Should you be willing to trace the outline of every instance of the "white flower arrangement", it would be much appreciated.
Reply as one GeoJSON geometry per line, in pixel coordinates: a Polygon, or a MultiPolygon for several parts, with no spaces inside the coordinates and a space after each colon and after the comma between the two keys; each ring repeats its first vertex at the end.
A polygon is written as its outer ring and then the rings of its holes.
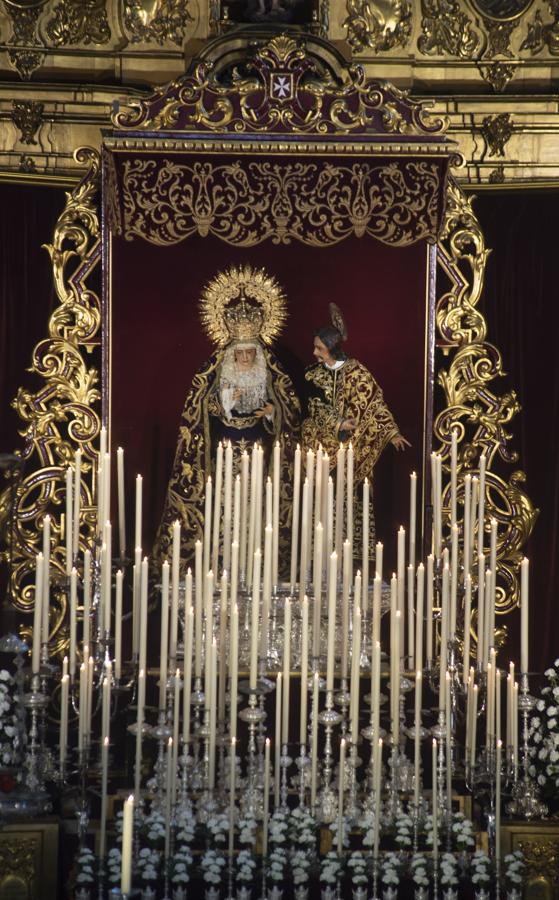
{"type": "Polygon", "coordinates": [[[88,847],[83,847],[79,852],[76,861],[77,872],[76,877],[76,884],[84,886],[94,883],[95,877],[94,869],[95,861],[94,853],[88,847]]]}
{"type": "Polygon", "coordinates": [[[368,866],[367,859],[362,851],[354,851],[347,861],[347,866],[350,872],[352,884],[354,887],[358,887],[362,885],[367,885],[369,880],[368,873],[368,866]]]}
{"type": "Polygon", "coordinates": [[[491,862],[487,854],[482,851],[476,851],[473,855],[471,861],[471,880],[474,886],[484,887],[490,883],[492,873],[491,866],[491,862]]]}
{"type": "Polygon", "coordinates": [[[395,852],[387,852],[382,860],[381,867],[381,875],[382,883],[387,886],[397,886],[400,882],[402,863],[400,857],[395,852]]]}
{"type": "Polygon", "coordinates": [[[144,841],[148,846],[155,847],[160,847],[164,844],[165,836],[165,817],[157,810],[152,808],[146,817],[141,827],[141,834],[144,841]]]}
{"type": "MultiPolygon", "coordinates": [[[[346,818],[344,817],[342,821],[342,843],[343,847],[349,847],[350,843],[350,824],[346,818]]],[[[333,842],[337,848],[338,830],[338,821],[337,819],[330,824],[330,829],[333,835],[333,842]]]]}
{"type": "Polygon", "coordinates": [[[182,844],[174,853],[171,860],[171,870],[170,875],[171,883],[177,886],[184,885],[190,881],[190,870],[192,865],[193,859],[190,849],[186,846],[182,844]]]}
{"type": "Polygon", "coordinates": [[[282,883],[285,877],[285,873],[287,866],[288,859],[286,850],[281,845],[273,848],[268,856],[267,863],[267,874],[270,880],[275,883],[282,883]]]}
{"type": "MultiPolygon", "coordinates": [[[[426,842],[427,846],[432,847],[434,842],[433,841],[433,819],[431,814],[426,817],[425,822],[426,842]]],[[[438,832],[438,839],[437,844],[439,848],[441,845],[441,830],[439,827],[438,832]]]]}
{"type": "Polygon", "coordinates": [[[144,847],[139,850],[137,863],[139,878],[145,883],[155,883],[159,876],[160,861],[161,861],[160,853],[154,848],[144,847]]]}
{"type": "Polygon", "coordinates": [[[540,698],[536,705],[536,714],[530,719],[530,755],[532,760],[529,771],[532,777],[536,777],[539,785],[551,796],[556,796],[559,782],[559,659],[556,659],[552,667],[546,670],[547,685],[542,689],[540,698]]]}
{"type": "Polygon", "coordinates": [[[374,841],[374,825],[375,815],[372,810],[368,809],[364,816],[361,819],[358,824],[361,829],[363,834],[363,838],[362,842],[364,847],[373,847],[374,841]]]}
{"type": "Polygon", "coordinates": [[[289,833],[293,845],[297,847],[304,847],[310,850],[316,850],[317,834],[318,827],[315,819],[308,809],[304,807],[297,807],[290,813],[289,824],[289,833]]]}
{"type": "Polygon", "coordinates": [[[225,845],[227,838],[229,826],[228,816],[223,813],[217,813],[217,814],[208,818],[206,826],[211,835],[213,842],[217,844],[225,845]]]}
{"type": "Polygon", "coordinates": [[[525,870],[525,862],[523,853],[520,851],[516,851],[506,855],[503,860],[504,864],[503,876],[507,887],[511,889],[520,887],[523,883],[525,870]]]}
{"type": "Polygon", "coordinates": [[[298,849],[293,852],[290,860],[291,866],[291,872],[293,877],[293,881],[296,886],[307,884],[310,877],[310,872],[312,865],[312,858],[308,850],[298,849]]]}
{"type": "Polygon", "coordinates": [[[289,814],[281,809],[276,809],[271,817],[269,821],[269,842],[273,845],[283,845],[287,842],[289,827],[289,814]]]}
{"type": "Polygon", "coordinates": [[[196,830],[196,820],[193,812],[191,808],[183,808],[178,812],[176,824],[177,829],[176,834],[176,839],[179,844],[186,845],[191,844],[194,839],[196,830]]]}
{"type": "Polygon", "coordinates": [[[250,884],[253,882],[255,873],[257,866],[256,861],[249,849],[241,849],[237,855],[235,867],[235,878],[238,883],[246,884],[250,884]]]}
{"type": "Polygon", "coordinates": [[[321,860],[320,871],[320,882],[329,885],[336,884],[341,878],[343,874],[343,858],[333,851],[329,851],[321,860]]]}
{"type": "Polygon", "coordinates": [[[446,852],[441,855],[440,866],[440,881],[442,886],[447,887],[455,887],[458,883],[459,879],[458,868],[458,862],[456,856],[452,853],[446,852]]]}
{"type": "Polygon", "coordinates": [[[405,814],[402,814],[397,817],[396,826],[395,842],[400,849],[407,849],[412,846],[413,838],[413,822],[410,816],[405,814]]]}
{"type": "Polygon", "coordinates": [[[467,851],[475,849],[475,836],[473,823],[460,812],[454,812],[453,817],[452,832],[453,842],[457,850],[462,851],[467,851]]]}
{"type": "Polygon", "coordinates": [[[222,870],[226,863],[224,856],[220,851],[212,848],[206,850],[202,857],[200,865],[202,872],[203,879],[207,884],[218,885],[221,883],[222,875],[222,870]]]}
{"type": "Polygon", "coordinates": [[[238,825],[238,838],[239,842],[242,846],[253,847],[256,841],[257,823],[255,818],[251,816],[240,818],[238,825]]]}
{"type": "Polygon", "coordinates": [[[428,868],[428,864],[427,859],[424,854],[417,853],[412,857],[410,866],[412,879],[415,885],[419,887],[428,887],[429,883],[428,868]]]}
{"type": "Polygon", "coordinates": [[[107,857],[107,875],[109,883],[115,885],[120,884],[121,876],[121,864],[122,862],[120,849],[114,847],[109,850],[107,857]]]}
{"type": "Polygon", "coordinates": [[[16,762],[16,744],[15,740],[17,732],[13,697],[14,681],[8,670],[2,669],[0,673],[0,768],[13,766],[16,762]]]}

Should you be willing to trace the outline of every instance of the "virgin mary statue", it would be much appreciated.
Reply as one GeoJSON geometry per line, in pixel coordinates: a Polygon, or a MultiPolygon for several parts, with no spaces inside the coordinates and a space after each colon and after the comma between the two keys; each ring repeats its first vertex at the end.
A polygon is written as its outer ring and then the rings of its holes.
{"type": "Polygon", "coordinates": [[[291,506],[284,490],[290,483],[289,475],[300,424],[300,407],[290,379],[270,349],[286,318],[285,299],[277,281],[263,270],[244,265],[219,273],[204,289],[200,303],[202,323],[217,349],[196,374],[186,398],[180,423],[176,452],[155,547],[155,555],[162,558],[169,555],[173,523],[180,520],[182,540],[181,555],[186,562],[193,558],[195,541],[202,537],[205,482],[214,471],[217,447],[230,441],[234,455],[234,469],[238,471],[242,454],[256,443],[263,447],[266,465],[274,442],[280,440],[284,491],[281,513],[284,527],[288,524],[291,506]]]}

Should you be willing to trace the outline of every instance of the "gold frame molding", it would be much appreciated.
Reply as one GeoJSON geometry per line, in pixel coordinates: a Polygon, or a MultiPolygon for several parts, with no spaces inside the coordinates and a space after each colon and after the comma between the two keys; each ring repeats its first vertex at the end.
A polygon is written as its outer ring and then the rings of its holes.
{"type": "MultiPolygon", "coordinates": [[[[100,186],[100,158],[97,151],[81,148],[75,158],[89,167],[83,179],[67,196],[66,205],[56,225],[52,244],[48,245],[59,303],[50,320],[48,337],[35,347],[30,370],[44,382],[36,393],[20,387],[14,405],[22,421],[23,449],[19,450],[27,465],[27,473],[17,488],[11,592],[18,611],[32,612],[34,559],[40,548],[40,527],[45,514],[54,507],[52,564],[55,575],[64,576],[63,497],[65,469],[78,446],[83,450],[83,482],[81,542],[84,547],[93,542],[94,513],[93,498],[98,455],[97,443],[101,421],[101,395],[98,384],[102,339],[102,317],[99,297],[91,285],[101,258],[100,223],[97,202],[100,186]]],[[[524,474],[516,468],[507,479],[500,470],[517,462],[509,447],[511,436],[508,426],[521,407],[513,390],[501,395],[493,383],[503,373],[500,352],[487,341],[487,325],[477,306],[483,287],[484,269],[488,253],[470,199],[452,178],[448,182],[443,226],[436,244],[437,265],[450,286],[436,297],[436,343],[449,362],[436,370],[436,378],[443,391],[446,405],[433,424],[433,435],[447,465],[452,427],[459,428],[459,472],[477,472],[480,452],[487,452],[487,515],[499,519],[497,612],[507,613],[519,604],[518,570],[522,548],[531,533],[537,513],[523,489],[524,474]]],[[[325,43],[309,37],[306,42],[290,40],[300,59],[308,60],[314,91],[336,107],[336,117],[350,115],[339,130],[332,118],[317,118],[317,129],[292,127],[303,137],[297,157],[315,148],[308,131],[330,137],[367,134],[369,112],[375,104],[387,131],[404,136],[412,131],[411,143],[391,141],[391,152],[398,155],[414,152],[428,136],[432,151],[445,126],[441,121],[427,124],[426,111],[387,84],[376,82],[373,90],[355,66],[331,70],[332,51],[325,43]],[[346,103],[352,89],[359,102],[355,128],[348,125],[356,111],[346,103]]],[[[185,88],[176,82],[154,94],[151,110],[147,101],[115,117],[123,129],[122,136],[105,139],[129,150],[140,139],[169,151],[177,137],[177,92],[185,88]]],[[[226,91],[219,83],[219,63],[195,69],[200,81],[211,89],[220,115],[232,99],[246,110],[247,80],[239,77],[226,91]]],[[[204,147],[216,146],[216,137],[227,143],[228,135],[208,119],[207,95],[201,90],[186,131],[213,132],[204,147]]],[[[50,632],[53,652],[61,652],[67,643],[65,591],[55,592],[50,632]]],[[[260,46],[260,59],[282,56],[286,68],[292,48],[282,36],[260,46]]],[[[9,488],[0,495],[0,526],[9,518],[9,488]]],[[[250,115],[241,129],[248,144],[259,128],[250,126],[250,115]]]]}

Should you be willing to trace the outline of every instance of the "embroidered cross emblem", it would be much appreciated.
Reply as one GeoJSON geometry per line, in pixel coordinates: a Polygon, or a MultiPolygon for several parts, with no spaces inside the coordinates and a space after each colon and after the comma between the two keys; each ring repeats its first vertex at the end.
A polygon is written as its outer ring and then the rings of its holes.
{"type": "Polygon", "coordinates": [[[290,99],[293,93],[293,84],[292,75],[288,74],[272,74],[271,79],[271,96],[281,100],[290,99]]]}

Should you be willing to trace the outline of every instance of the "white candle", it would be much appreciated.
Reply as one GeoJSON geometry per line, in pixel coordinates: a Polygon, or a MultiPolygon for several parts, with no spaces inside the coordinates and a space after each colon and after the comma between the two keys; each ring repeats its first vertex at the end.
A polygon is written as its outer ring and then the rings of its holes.
{"type": "Polygon", "coordinates": [[[175,669],[178,629],[178,607],[179,595],[180,561],[181,525],[177,519],[173,524],[172,555],[171,584],[170,632],[169,651],[170,665],[175,669]]]}
{"type": "Polygon", "coordinates": [[[360,583],[360,577],[357,573],[356,580],[355,600],[353,620],[352,663],[351,673],[350,696],[350,714],[351,742],[355,747],[358,738],[359,704],[360,668],[361,644],[361,611],[359,605],[360,583]]]}
{"type": "Polygon", "coordinates": [[[121,874],[121,893],[127,895],[131,893],[132,879],[132,854],[133,832],[134,796],[130,796],[124,803],[123,816],[122,849],[121,874]]]}
{"type": "Polygon", "coordinates": [[[254,556],[252,594],[251,631],[250,658],[250,674],[249,685],[252,690],[256,689],[257,683],[258,643],[259,615],[260,572],[261,566],[261,554],[260,549],[256,549],[254,556]]]}
{"type": "MultiPolygon", "coordinates": [[[[190,739],[190,722],[191,700],[193,628],[194,624],[194,611],[191,604],[192,590],[190,588],[190,599],[187,595],[185,602],[185,628],[183,670],[183,729],[182,738],[184,746],[184,752],[186,755],[188,749],[187,745],[190,739]]],[[[192,577],[189,569],[187,576],[192,577]]]]}
{"type": "Polygon", "coordinates": [[[142,552],[140,547],[136,547],[134,553],[133,580],[133,596],[132,600],[133,610],[132,636],[133,654],[134,658],[138,656],[139,648],[140,618],[140,602],[141,580],[141,554],[142,552]]]}
{"type": "Polygon", "coordinates": [[[83,567],[83,644],[89,646],[90,640],[90,617],[91,595],[91,551],[87,548],[84,552],[83,567]]]}
{"type": "Polygon", "coordinates": [[[275,588],[278,584],[278,565],[279,543],[279,518],[280,496],[281,453],[279,441],[275,442],[273,454],[273,531],[272,552],[273,556],[272,563],[272,580],[275,588]]]}
{"type": "Polygon", "coordinates": [[[421,721],[422,683],[422,675],[421,671],[416,671],[415,692],[415,715],[414,738],[414,804],[417,809],[419,805],[420,781],[420,775],[421,721]]]}
{"type": "Polygon", "coordinates": [[[381,593],[382,586],[380,576],[376,573],[373,584],[373,604],[372,627],[372,637],[373,643],[379,642],[380,634],[381,601],[381,593]]]}
{"type": "Polygon", "coordinates": [[[522,674],[527,674],[529,670],[529,560],[525,557],[520,564],[521,578],[520,605],[521,609],[521,670],[522,674]]]}
{"type": "Polygon", "coordinates": [[[230,560],[232,537],[232,510],[233,470],[233,451],[231,441],[228,441],[225,450],[225,465],[224,498],[223,533],[223,569],[230,570],[230,560]]]}
{"type": "Polygon", "coordinates": [[[308,635],[309,617],[308,598],[306,595],[303,599],[301,615],[302,615],[301,626],[301,672],[300,695],[300,744],[305,746],[306,742],[307,714],[308,681],[308,635]]]}
{"type": "Polygon", "coordinates": [[[104,458],[103,471],[103,493],[104,497],[103,502],[103,512],[105,520],[110,521],[111,515],[111,458],[109,453],[107,452],[104,458]]]}
{"type": "Polygon", "coordinates": [[[199,539],[195,544],[195,677],[200,680],[202,669],[202,636],[203,598],[203,549],[201,541],[199,539]]]}
{"type": "Polygon", "coordinates": [[[242,580],[246,580],[247,560],[247,521],[249,506],[249,457],[247,451],[244,449],[241,459],[241,497],[240,520],[240,547],[239,551],[240,557],[240,568],[242,580]]]}
{"type": "Polygon", "coordinates": [[[501,857],[501,837],[500,833],[501,823],[501,780],[502,758],[502,741],[498,739],[496,749],[496,770],[495,799],[495,860],[498,867],[501,857]]]}
{"type": "Polygon", "coordinates": [[[212,518],[213,488],[212,479],[210,475],[206,480],[205,493],[203,545],[203,573],[204,575],[210,570],[211,550],[212,518]]]}
{"type": "Polygon", "coordinates": [[[353,557],[353,490],[354,468],[354,453],[352,444],[350,441],[347,451],[347,528],[346,535],[350,545],[352,559],[353,557]]]}
{"type": "Polygon", "coordinates": [[[66,566],[65,570],[68,577],[70,576],[73,560],[73,526],[72,522],[73,518],[73,473],[70,466],[66,470],[65,482],[66,490],[66,504],[65,527],[65,545],[66,549],[65,562],[66,566]]]}
{"type": "Polygon", "coordinates": [[[463,657],[463,681],[466,685],[470,664],[470,641],[471,619],[471,606],[472,584],[471,574],[467,574],[466,583],[464,605],[464,641],[463,646],[464,650],[463,657]]]}
{"type": "Polygon", "coordinates": [[[313,639],[312,643],[313,651],[313,657],[317,658],[320,654],[320,636],[321,614],[322,576],[322,556],[323,544],[322,535],[323,529],[322,525],[319,521],[315,527],[313,584],[314,592],[313,619],[313,639]]]}
{"type": "Polygon", "coordinates": [[[77,622],[77,571],[73,566],[70,576],[70,632],[69,655],[69,671],[72,681],[74,680],[76,661],[76,644],[77,622]]]}
{"type": "Polygon", "coordinates": [[[280,801],[280,789],[281,771],[280,767],[281,753],[281,734],[282,718],[281,714],[282,708],[282,674],[278,673],[276,679],[275,716],[275,728],[274,732],[275,746],[274,788],[274,801],[276,809],[279,805],[280,801]]]}
{"type": "Polygon", "coordinates": [[[421,562],[417,568],[416,579],[417,589],[416,612],[415,647],[415,652],[414,656],[416,669],[423,670],[423,632],[424,624],[423,620],[424,600],[424,567],[421,562]]]}
{"type": "Polygon", "coordinates": [[[63,770],[66,760],[68,740],[68,714],[69,692],[69,674],[64,674],[61,681],[61,713],[60,728],[59,751],[59,759],[60,769],[63,770]]]}
{"type": "Polygon", "coordinates": [[[316,802],[317,773],[318,757],[317,742],[318,744],[318,711],[319,707],[318,703],[319,693],[319,672],[314,672],[313,677],[312,714],[311,733],[311,811],[314,810],[316,802]]]}
{"type": "Polygon", "coordinates": [[[408,665],[411,670],[416,668],[415,658],[414,635],[415,628],[414,613],[414,588],[415,576],[414,567],[410,564],[407,568],[407,592],[408,614],[408,665]]]}
{"type": "Polygon", "coordinates": [[[485,508],[486,478],[486,456],[484,452],[480,458],[479,492],[479,515],[478,538],[478,553],[484,553],[484,530],[485,508]]]}
{"type": "Polygon", "coordinates": [[[474,684],[472,691],[472,704],[471,727],[470,765],[471,769],[475,766],[476,754],[477,719],[478,691],[478,686],[474,684]]]}
{"type": "Polygon", "coordinates": [[[448,565],[443,566],[442,581],[441,608],[440,654],[439,675],[439,709],[444,709],[444,695],[445,675],[447,666],[448,650],[448,616],[449,594],[449,570],[448,565]]]}
{"type": "Polygon", "coordinates": [[[223,733],[225,724],[225,705],[226,683],[227,674],[226,667],[226,651],[228,619],[228,585],[227,572],[224,570],[221,580],[220,603],[219,640],[219,678],[218,701],[218,720],[220,733],[223,733]]]}
{"type": "Polygon", "coordinates": [[[231,862],[233,858],[234,848],[235,820],[236,809],[235,802],[235,790],[236,768],[236,738],[232,736],[230,745],[229,768],[229,857],[231,862]]]}
{"type": "Polygon", "coordinates": [[[141,569],[140,607],[140,631],[139,654],[139,668],[144,670],[146,669],[147,649],[147,616],[148,594],[148,562],[146,557],[142,562],[141,569]]]}
{"type": "Polygon", "coordinates": [[[81,486],[81,466],[82,452],[79,447],[75,454],[74,463],[74,467],[75,473],[74,477],[73,498],[74,502],[73,511],[73,559],[76,560],[79,552],[79,538],[80,516],[81,486]]]}
{"type": "Polygon", "coordinates": [[[236,603],[232,608],[231,617],[231,636],[230,659],[230,734],[231,738],[236,738],[237,734],[237,708],[238,686],[238,607],[236,603]]]}
{"type": "Polygon", "coordinates": [[[343,851],[344,799],[345,766],[346,744],[346,740],[342,738],[340,744],[339,774],[338,783],[338,818],[337,849],[338,855],[342,855],[343,851]]]}
{"type": "Polygon", "coordinates": [[[458,565],[458,550],[459,540],[458,525],[453,525],[451,533],[451,573],[450,596],[449,636],[452,641],[454,639],[456,630],[457,606],[458,565]]]}
{"type": "Polygon", "coordinates": [[[334,551],[330,557],[329,601],[328,606],[327,659],[327,690],[333,690],[335,654],[336,611],[336,584],[337,562],[337,555],[334,551]]]}
{"type": "Polygon", "coordinates": [[[163,714],[166,710],[167,665],[168,661],[168,635],[169,613],[169,585],[170,577],[169,562],[165,560],[162,566],[161,614],[160,662],[159,691],[159,712],[163,714]]]}
{"type": "Polygon", "coordinates": [[[405,635],[404,629],[405,625],[404,621],[405,585],[405,547],[406,539],[405,530],[402,525],[398,531],[397,540],[397,608],[400,612],[400,632],[399,643],[402,665],[404,665],[405,657],[405,643],[404,639],[405,635]]]}
{"type": "Polygon", "coordinates": [[[125,500],[124,477],[124,451],[122,447],[117,447],[117,490],[118,512],[119,551],[119,556],[122,561],[125,557],[126,550],[125,525],[125,500]]]}
{"type": "Polygon", "coordinates": [[[464,479],[464,508],[463,531],[463,553],[464,579],[470,571],[471,561],[470,542],[471,526],[470,528],[471,506],[471,477],[468,473],[464,479]]]}
{"type": "Polygon", "coordinates": [[[34,607],[33,637],[32,660],[32,674],[38,674],[40,669],[42,626],[43,612],[42,614],[44,592],[43,591],[44,559],[43,554],[39,553],[36,558],[35,590],[34,607]]]}
{"type": "MultiPolygon", "coordinates": [[[[251,454],[250,481],[250,497],[249,520],[248,536],[247,555],[246,565],[247,569],[246,573],[247,587],[250,589],[252,585],[254,552],[255,546],[255,530],[257,514],[257,490],[258,468],[258,448],[254,443],[251,454]]],[[[259,509],[259,516],[261,512],[259,509]]]]}
{"type": "Polygon", "coordinates": [[[290,653],[291,647],[291,603],[289,599],[285,600],[284,614],[284,635],[283,658],[283,693],[284,697],[283,702],[282,733],[282,743],[287,746],[289,738],[289,713],[290,691],[290,667],[291,657],[290,653]]]}
{"type": "Polygon", "coordinates": [[[237,474],[235,479],[234,486],[233,513],[233,522],[232,543],[236,543],[239,544],[240,536],[240,522],[241,490],[241,478],[240,474],[237,474]]]}
{"type": "Polygon", "coordinates": [[[415,472],[412,472],[410,476],[410,514],[409,537],[409,563],[415,568],[416,546],[416,514],[417,492],[417,476],[415,472]]]}
{"type": "Polygon", "coordinates": [[[305,478],[303,486],[302,511],[301,528],[301,550],[300,561],[299,584],[299,598],[302,602],[306,587],[306,576],[308,563],[309,536],[312,517],[309,507],[310,501],[310,490],[308,478],[305,478]]]}
{"type": "Polygon", "coordinates": [[[382,753],[383,741],[379,738],[375,745],[374,768],[374,790],[375,804],[374,827],[373,850],[373,859],[378,862],[379,852],[380,822],[381,812],[381,781],[382,753]]]}
{"type": "Polygon", "coordinates": [[[42,551],[43,561],[43,576],[42,583],[43,599],[42,606],[41,641],[48,646],[49,630],[50,588],[50,546],[51,520],[49,515],[45,515],[43,522],[43,547],[42,551]]]}
{"type": "Polygon", "coordinates": [[[370,492],[369,481],[365,477],[363,487],[363,531],[362,554],[362,606],[363,614],[366,615],[368,608],[369,569],[369,502],[370,492]]]}
{"type": "Polygon", "coordinates": [[[342,589],[342,604],[341,608],[342,620],[342,644],[341,667],[341,679],[347,679],[349,643],[349,600],[350,584],[353,568],[350,543],[347,539],[343,545],[342,589]]]}
{"type": "Polygon", "coordinates": [[[204,688],[205,710],[210,709],[211,697],[211,657],[213,637],[213,609],[214,587],[214,574],[211,569],[206,575],[205,580],[205,594],[204,599],[206,626],[205,640],[204,679],[204,688]]]}
{"type": "Polygon", "coordinates": [[[433,601],[434,579],[434,558],[431,553],[427,558],[427,572],[426,576],[427,596],[426,639],[426,657],[429,668],[433,660],[433,601]]]}
{"type": "Polygon", "coordinates": [[[264,551],[263,584],[262,611],[262,617],[260,637],[260,655],[263,660],[267,659],[268,651],[268,641],[269,619],[271,601],[273,570],[273,546],[274,538],[272,525],[268,524],[265,528],[264,551]]]}
{"type": "Polygon", "coordinates": [[[400,695],[400,668],[399,670],[400,658],[399,646],[400,640],[400,612],[398,609],[395,614],[393,634],[393,669],[391,679],[392,722],[392,746],[398,749],[399,743],[399,717],[400,695]]]}
{"type": "Polygon", "coordinates": [[[299,444],[297,444],[294,460],[294,480],[293,493],[292,516],[291,558],[290,569],[290,582],[291,592],[293,593],[297,579],[297,562],[298,554],[300,495],[301,465],[301,452],[299,444]]]}
{"type": "Polygon", "coordinates": [[[165,860],[168,860],[170,855],[170,837],[171,815],[171,805],[173,792],[172,787],[173,763],[173,738],[169,737],[167,745],[166,770],[165,787],[165,833],[164,856],[165,860]]]}
{"type": "Polygon", "coordinates": [[[142,547],[142,476],[138,474],[136,478],[135,510],[135,548],[142,547]]]}
{"type": "Polygon", "coordinates": [[[217,448],[215,470],[215,492],[213,500],[213,525],[212,542],[211,565],[213,572],[217,572],[218,568],[219,545],[221,516],[222,482],[223,478],[223,443],[220,441],[217,448]]]}
{"type": "Polygon", "coordinates": [[[377,542],[376,546],[375,561],[375,575],[379,575],[382,584],[383,570],[383,545],[381,542],[377,542]]]}
{"type": "Polygon", "coordinates": [[[451,527],[457,523],[457,451],[458,433],[456,429],[453,429],[451,435],[451,527]]]}
{"type": "Polygon", "coordinates": [[[269,810],[270,780],[270,739],[266,738],[265,744],[264,765],[264,783],[263,806],[262,844],[262,858],[265,859],[268,851],[269,810]]]}
{"type": "Polygon", "coordinates": [[[215,764],[216,742],[216,734],[217,680],[216,676],[217,672],[217,648],[216,639],[214,638],[211,645],[210,658],[210,702],[209,706],[210,718],[209,761],[209,785],[211,791],[215,786],[215,764]]]}
{"type": "Polygon", "coordinates": [[[342,551],[343,531],[344,490],[345,490],[345,447],[340,443],[336,458],[336,504],[335,527],[335,550],[339,557],[342,551]]]}

